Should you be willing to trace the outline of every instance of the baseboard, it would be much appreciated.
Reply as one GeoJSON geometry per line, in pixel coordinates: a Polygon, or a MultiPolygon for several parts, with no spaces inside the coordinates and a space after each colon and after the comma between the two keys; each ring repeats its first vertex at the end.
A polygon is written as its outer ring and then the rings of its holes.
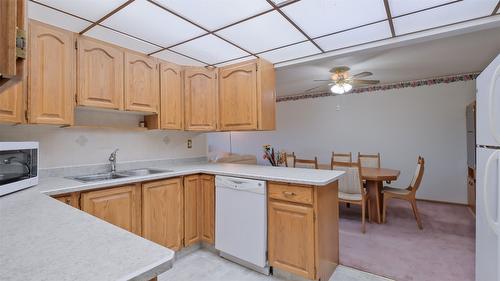
{"type": "Polygon", "coordinates": [[[467,207],[469,207],[468,204],[464,203],[449,202],[436,200],[426,199],[418,199],[418,198],[415,200],[425,202],[436,203],[452,205],[467,207]]]}

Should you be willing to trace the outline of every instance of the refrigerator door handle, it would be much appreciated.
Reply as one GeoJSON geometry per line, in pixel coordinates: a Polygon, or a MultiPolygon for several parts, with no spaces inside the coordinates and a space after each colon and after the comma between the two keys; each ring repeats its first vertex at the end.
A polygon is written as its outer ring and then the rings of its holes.
{"type": "Polygon", "coordinates": [[[492,135],[498,144],[500,144],[500,132],[495,131],[497,127],[496,120],[497,120],[496,115],[496,111],[494,111],[495,105],[494,107],[493,101],[494,103],[494,93],[496,85],[497,80],[500,79],[500,78],[497,77],[500,75],[500,65],[498,65],[492,77],[492,80],[490,85],[488,102],[489,106],[488,108],[489,108],[488,112],[489,116],[489,120],[490,130],[492,135]]]}
{"type": "MultiPolygon", "coordinates": [[[[485,168],[484,180],[483,193],[483,202],[485,210],[486,219],[490,227],[496,234],[500,236],[500,225],[499,221],[495,221],[492,217],[489,209],[488,202],[488,190],[489,168],[495,159],[497,161],[498,169],[498,176],[500,179],[500,151],[496,151],[490,155],[486,163],[485,168]]],[[[497,214],[500,213],[498,204],[500,204],[500,190],[498,190],[497,207],[497,214]]],[[[500,186],[500,181],[499,184],[500,186]]]]}

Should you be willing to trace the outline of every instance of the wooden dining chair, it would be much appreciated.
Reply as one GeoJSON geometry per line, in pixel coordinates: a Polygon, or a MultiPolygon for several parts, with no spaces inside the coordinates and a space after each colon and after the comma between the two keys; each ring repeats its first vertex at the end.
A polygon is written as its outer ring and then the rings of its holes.
{"type": "Polygon", "coordinates": [[[294,152],[290,153],[292,154],[286,154],[285,159],[285,166],[288,167],[295,167],[295,160],[296,158],[294,152]]]}
{"type": "Polygon", "coordinates": [[[337,170],[345,171],[345,175],[338,180],[339,189],[338,194],[339,202],[343,202],[349,204],[355,204],[361,206],[362,233],[366,233],[365,219],[366,221],[366,209],[368,209],[368,214],[369,220],[371,220],[370,203],[367,193],[363,186],[362,181],[361,169],[359,161],[357,163],[353,163],[349,165],[346,165],[345,162],[339,162],[342,164],[331,167],[337,170]]]}
{"type": "Polygon", "coordinates": [[[385,186],[383,188],[383,215],[382,220],[385,224],[386,218],[386,213],[387,203],[391,198],[405,200],[410,203],[419,229],[423,229],[421,219],[417,208],[416,199],[416,193],[419,187],[423,177],[424,171],[424,166],[425,162],[423,157],[419,156],[415,173],[410,184],[407,188],[397,188],[385,186]]]}
{"type": "Polygon", "coordinates": [[[380,153],[374,154],[362,154],[358,152],[358,159],[360,160],[361,166],[361,167],[380,168],[381,166],[380,153]]]}
{"type": "Polygon", "coordinates": [[[315,158],[313,160],[309,159],[303,159],[295,158],[295,162],[294,167],[299,168],[303,168],[316,169],[320,168],[318,166],[318,162],[317,157],[313,157],[315,158]]]}
{"type": "Polygon", "coordinates": [[[332,152],[331,162],[331,166],[333,170],[333,166],[350,166],[352,162],[352,154],[351,152],[347,153],[340,153],[332,152]]]}

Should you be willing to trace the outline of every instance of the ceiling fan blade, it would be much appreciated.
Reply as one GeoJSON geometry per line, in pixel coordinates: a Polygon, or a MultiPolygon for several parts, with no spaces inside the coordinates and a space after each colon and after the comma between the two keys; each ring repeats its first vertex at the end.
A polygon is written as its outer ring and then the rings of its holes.
{"type": "Polygon", "coordinates": [[[319,90],[324,88],[326,90],[329,88],[332,83],[330,83],[328,84],[322,85],[311,88],[304,91],[306,93],[316,90],[319,90]]]}
{"type": "Polygon", "coordinates": [[[333,81],[331,79],[323,80],[317,79],[312,81],[319,82],[326,82],[333,81]]]}
{"type": "Polygon", "coordinates": [[[363,72],[356,74],[351,77],[355,78],[361,78],[373,75],[373,74],[374,73],[370,72],[364,71],[366,72],[363,72]]]}
{"type": "Polygon", "coordinates": [[[368,85],[379,84],[380,82],[380,80],[365,80],[359,79],[356,79],[352,80],[352,83],[356,85],[368,85]]]}

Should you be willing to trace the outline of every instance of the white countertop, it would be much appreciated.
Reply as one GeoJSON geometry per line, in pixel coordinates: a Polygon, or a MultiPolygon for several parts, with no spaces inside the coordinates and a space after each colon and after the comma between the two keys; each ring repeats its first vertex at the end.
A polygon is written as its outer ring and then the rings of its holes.
{"type": "Polygon", "coordinates": [[[148,280],[172,267],[174,252],[69,206],[47,196],[92,189],[191,174],[202,173],[321,186],[326,185],[338,179],[344,173],[339,171],[318,170],[234,164],[185,164],[154,167],[158,169],[173,170],[171,172],[139,177],[131,177],[95,183],[85,183],[63,178],[46,178],[40,180],[40,184],[32,188],[5,196],[0,197],[0,280],[101,280],[148,280]]]}

